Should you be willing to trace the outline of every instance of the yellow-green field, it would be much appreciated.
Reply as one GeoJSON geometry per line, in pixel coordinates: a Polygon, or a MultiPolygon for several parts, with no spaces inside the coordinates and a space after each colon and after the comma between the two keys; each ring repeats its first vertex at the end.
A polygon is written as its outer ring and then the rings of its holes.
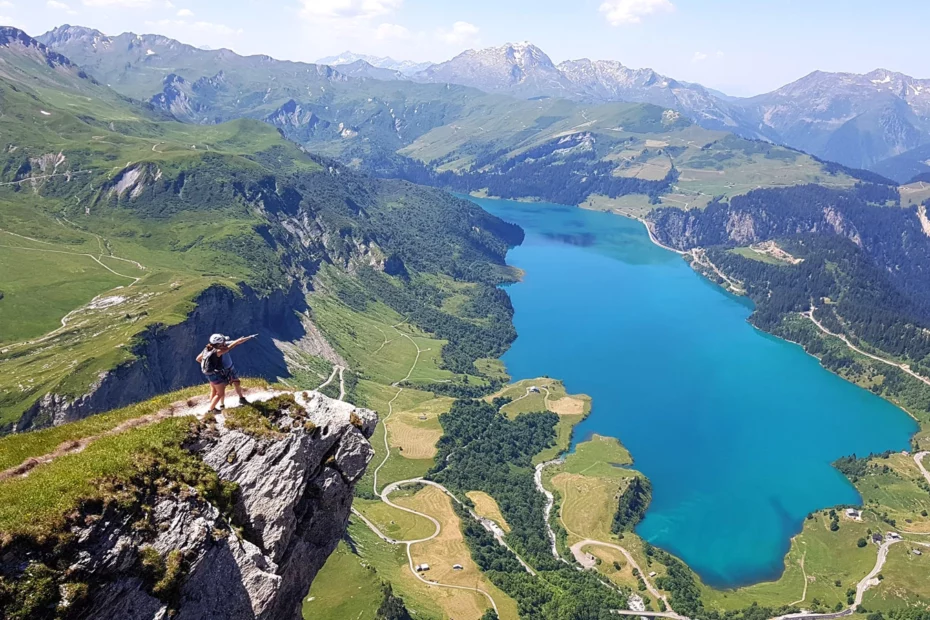
{"type": "Polygon", "coordinates": [[[885,532],[887,526],[866,512],[861,523],[841,517],[839,531],[830,532],[830,518],[823,512],[817,512],[812,519],[805,521],[802,532],[793,539],[785,561],[785,571],[777,581],[763,583],[730,591],[720,591],[704,586],[702,590],[705,603],[709,608],[722,610],[743,608],[757,602],[761,605],[776,607],[790,603],[811,605],[816,598],[824,608],[831,609],[838,603],[847,604],[847,588],[853,588],[875,566],[878,546],[870,544],[860,548],[856,542],[861,538],[868,538],[868,530],[885,532]],[[805,597],[804,587],[805,578],[808,585],[805,597]]]}
{"type": "MultiPolygon", "coordinates": [[[[352,504],[356,509],[377,526],[382,533],[397,540],[413,540],[429,537],[435,530],[434,525],[427,519],[390,506],[379,500],[365,500],[357,497],[352,504]]],[[[399,500],[397,504],[403,504],[399,500]]]]}
{"type": "MultiPolygon", "coordinates": [[[[493,598],[498,607],[502,620],[518,620],[517,603],[489,582],[474,562],[461,532],[461,521],[452,508],[451,499],[436,487],[428,486],[411,495],[393,499],[397,504],[433,516],[441,523],[441,532],[435,539],[411,546],[411,555],[414,562],[429,564],[430,570],[423,575],[426,579],[440,583],[484,590],[493,598]],[[462,570],[453,569],[454,564],[462,565],[462,570]]],[[[491,605],[484,596],[473,591],[430,587],[431,595],[437,603],[441,605],[449,618],[457,618],[478,620],[491,605]]]]}
{"type": "Polygon", "coordinates": [[[546,377],[529,380],[523,380],[509,385],[484,399],[489,402],[498,397],[512,398],[511,402],[502,407],[501,411],[512,418],[524,413],[551,411],[559,415],[559,422],[556,428],[557,437],[555,445],[535,456],[533,460],[534,464],[554,458],[569,448],[573,428],[590,413],[591,399],[586,395],[569,395],[560,381],[546,377]],[[537,392],[530,391],[533,387],[538,388],[537,392]]]}
{"type": "Polygon", "coordinates": [[[902,206],[911,206],[921,204],[930,197],[930,184],[921,181],[921,182],[914,183],[900,186],[899,190],[902,206]]]}
{"type": "Polygon", "coordinates": [[[921,540],[925,544],[899,543],[890,548],[886,562],[882,570],[883,580],[867,592],[863,600],[863,606],[869,610],[886,611],[900,609],[904,606],[930,610],[930,547],[926,546],[927,540],[921,540]],[[922,554],[916,556],[915,550],[922,554]]]}
{"type": "Polygon", "coordinates": [[[486,493],[481,491],[470,491],[465,494],[474,504],[474,509],[475,513],[482,517],[492,520],[506,532],[510,532],[510,527],[503,516],[495,499],[486,493]]]}
{"type": "Polygon", "coordinates": [[[559,495],[561,499],[559,517],[569,536],[569,543],[588,538],[607,542],[617,538],[610,530],[613,517],[617,509],[617,500],[631,478],[638,475],[636,471],[620,466],[632,464],[632,460],[628,452],[617,439],[595,435],[589,440],[578,444],[575,451],[566,457],[564,463],[550,466],[544,472],[544,483],[559,495]]]}
{"type": "Polygon", "coordinates": [[[309,594],[303,603],[302,612],[304,618],[342,618],[359,620],[375,618],[382,599],[381,582],[376,572],[359,557],[353,554],[347,544],[343,540],[327,561],[325,570],[321,570],[313,582],[309,594]]]}

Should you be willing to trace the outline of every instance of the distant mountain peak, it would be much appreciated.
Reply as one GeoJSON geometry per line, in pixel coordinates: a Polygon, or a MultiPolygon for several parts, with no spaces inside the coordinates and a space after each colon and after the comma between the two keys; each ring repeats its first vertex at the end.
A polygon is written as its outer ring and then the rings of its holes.
{"type": "Polygon", "coordinates": [[[73,66],[70,60],[64,56],[50,49],[43,43],[38,40],[31,37],[23,31],[14,27],[0,27],[0,47],[10,48],[17,47],[25,52],[41,58],[48,66],[53,68],[61,66],[71,68],[73,66]]]}
{"type": "Polygon", "coordinates": [[[424,70],[434,63],[428,62],[419,62],[407,60],[396,60],[390,56],[381,57],[357,53],[347,50],[338,55],[321,58],[315,63],[336,67],[341,67],[362,61],[377,69],[385,69],[397,72],[409,76],[424,70]]]}
{"type": "Polygon", "coordinates": [[[74,26],[67,24],[63,24],[36,38],[46,45],[53,46],[66,43],[73,41],[83,41],[98,42],[108,37],[99,30],[81,26],[74,26]]]}

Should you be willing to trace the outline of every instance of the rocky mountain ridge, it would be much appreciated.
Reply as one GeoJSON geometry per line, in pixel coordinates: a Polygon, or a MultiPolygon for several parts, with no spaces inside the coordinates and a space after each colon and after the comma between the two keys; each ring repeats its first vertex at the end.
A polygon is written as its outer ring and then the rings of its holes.
{"type": "Polygon", "coordinates": [[[528,42],[476,50],[470,50],[418,73],[408,73],[409,79],[426,82],[451,83],[528,98],[548,96],[600,103],[620,101],[650,103],[677,110],[707,128],[727,130],[749,138],[761,138],[803,150],[821,158],[853,167],[879,170],[902,182],[913,176],[913,166],[920,172],[930,170],[922,158],[898,167],[892,159],[930,142],[930,79],[919,79],[882,68],[863,74],[816,71],[774,91],[749,98],[728,97],[697,84],[680,81],[647,69],[632,69],[615,60],[569,60],[556,64],[538,47],[528,42]]]}
{"type": "MultiPolygon", "coordinates": [[[[49,606],[57,611],[55,618],[158,619],[168,617],[194,619],[301,618],[301,604],[315,576],[345,532],[354,490],[374,452],[368,441],[378,420],[375,413],[310,391],[293,395],[267,393],[258,405],[274,432],[251,430],[217,420],[194,422],[179,458],[189,460],[203,481],[216,475],[219,482],[201,486],[158,453],[138,456],[137,472],[118,482],[101,482],[104,494],[115,493],[121,501],[89,501],[65,518],[58,546],[44,545],[26,536],[8,539],[0,561],[0,575],[18,582],[22,596],[4,602],[6,611],[36,613],[46,618],[49,606]],[[217,483],[231,492],[217,494],[217,483]]],[[[158,424],[184,424],[184,418],[174,418],[158,424]]]]}
{"type": "Polygon", "coordinates": [[[419,62],[407,60],[396,60],[390,57],[380,57],[346,51],[338,55],[325,57],[317,60],[316,64],[327,65],[340,68],[361,61],[376,68],[393,71],[409,76],[424,70],[434,63],[428,62],[419,62]]]}
{"type": "MultiPolygon", "coordinates": [[[[804,150],[820,158],[856,168],[876,169],[902,183],[918,172],[930,170],[918,152],[911,159],[906,154],[930,142],[930,82],[882,69],[865,74],[815,72],[775,91],[750,98],[725,97],[698,84],[677,80],[649,69],[632,69],[614,60],[570,60],[556,64],[542,49],[528,42],[465,51],[450,60],[420,68],[412,63],[348,53],[323,59],[332,66],[281,62],[264,56],[240,57],[227,50],[207,52],[159,36],[126,34],[111,38],[91,29],[63,26],[38,38],[53,49],[78,61],[92,73],[98,68],[122,93],[147,99],[153,95],[150,85],[143,85],[130,66],[189,66],[180,59],[196,54],[213,54],[203,69],[183,75],[193,85],[197,80],[213,78],[220,63],[241,77],[272,66],[303,83],[312,91],[345,81],[400,80],[437,85],[450,84],[529,99],[551,97],[600,104],[622,101],[653,104],[676,110],[708,129],[731,131],[743,137],[766,140],[804,150]],[[129,61],[124,69],[114,70],[114,53],[129,61]]],[[[183,96],[165,108],[169,110],[194,108],[193,113],[181,118],[195,122],[215,122],[207,111],[201,114],[183,96]]],[[[344,128],[329,133],[341,137],[344,128]]],[[[300,92],[290,96],[299,102],[300,92]]],[[[208,93],[198,99],[211,100],[208,93]]]]}

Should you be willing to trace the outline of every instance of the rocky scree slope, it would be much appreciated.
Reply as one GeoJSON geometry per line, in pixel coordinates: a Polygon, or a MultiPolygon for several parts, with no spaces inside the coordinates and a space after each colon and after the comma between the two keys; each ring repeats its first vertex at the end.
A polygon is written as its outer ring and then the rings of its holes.
{"type": "Polygon", "coordinates": [[[218,477],[227,493],[213,496],[172,475],[171,463],[142,455],[136,472],[123,481],[101,481],[101,488],[116,490],[117,499],[88,501],[66,518],[61,530],[45,540],[7,534],[0,547],[0,608],[8,617],[130,619],[175,617],[193,619],[300,618],[300,607],[313,579],[344,534],[356,484],[374,453],[368,441],[376,426],[376,414],[313,392],[282,396],[256,405],[267,424],[234,430],[214,421],[195,422],[183,448],[218,477]]]}

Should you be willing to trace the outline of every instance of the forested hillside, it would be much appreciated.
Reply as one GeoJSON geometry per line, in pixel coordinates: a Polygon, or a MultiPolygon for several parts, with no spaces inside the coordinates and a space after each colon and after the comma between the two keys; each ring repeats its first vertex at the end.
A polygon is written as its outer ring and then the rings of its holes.
{"type": "MultiPolygon", "coordinates": [[[[814,337],[785,318],[815,309],[815,316],[829,331],[846,335],[866,348],[910,364],[915,371],[930,375],[930,290],[926,285],[930,271],[930,237],[922,226],[917,206],[900,207],[897,188],[863,182],[847,192],[812,185],[776,190],[760,190],[725,201],[716,201],[702,211],[659,209],[649,217],[658,240],[677,249],[707,248],[707,258],[728,276],[742,282],[757,305],[752,320],[759,327],[795,340],[801,339],[816,354],[824,350],[814,337]],[[771,260],[753,250],[756,243],[772,241],[794,261],[771,260]]],[[[848,365],[849,361],[827,358],[835,369],[848,365]]],[[[895,369],[886,369],[890,378],[898,374],[895,369]]],[[[919,408],[930,405],[920,396],[919,408]]]]}
{"type": "Polygon", "coordinates": [[[532,457],[555,441],[554,427],[559,417],[552,413],[534,413],[521,415],[512,420],[485,402],[459,400],[454,403],[450,411],[440,417],[444,433],[438,444],[437,465],[430,474],[431,478],[460,493],[478,489],[495,497],[507,522],[514,527],[508,538],[516,552],[538,570],[538,576],[532,576],[478,524],[471,522],[465,528],[466,539],[478,564],[494,584],[518,601],[521,617],[546,619],[569,618],[607,619],[613,615],[613,610],[625,608],[625,596],[611,588],[606,588],[592,573],[582,572],[552,556],[544,520],[545,497],[534,488],[532,457]]]}

